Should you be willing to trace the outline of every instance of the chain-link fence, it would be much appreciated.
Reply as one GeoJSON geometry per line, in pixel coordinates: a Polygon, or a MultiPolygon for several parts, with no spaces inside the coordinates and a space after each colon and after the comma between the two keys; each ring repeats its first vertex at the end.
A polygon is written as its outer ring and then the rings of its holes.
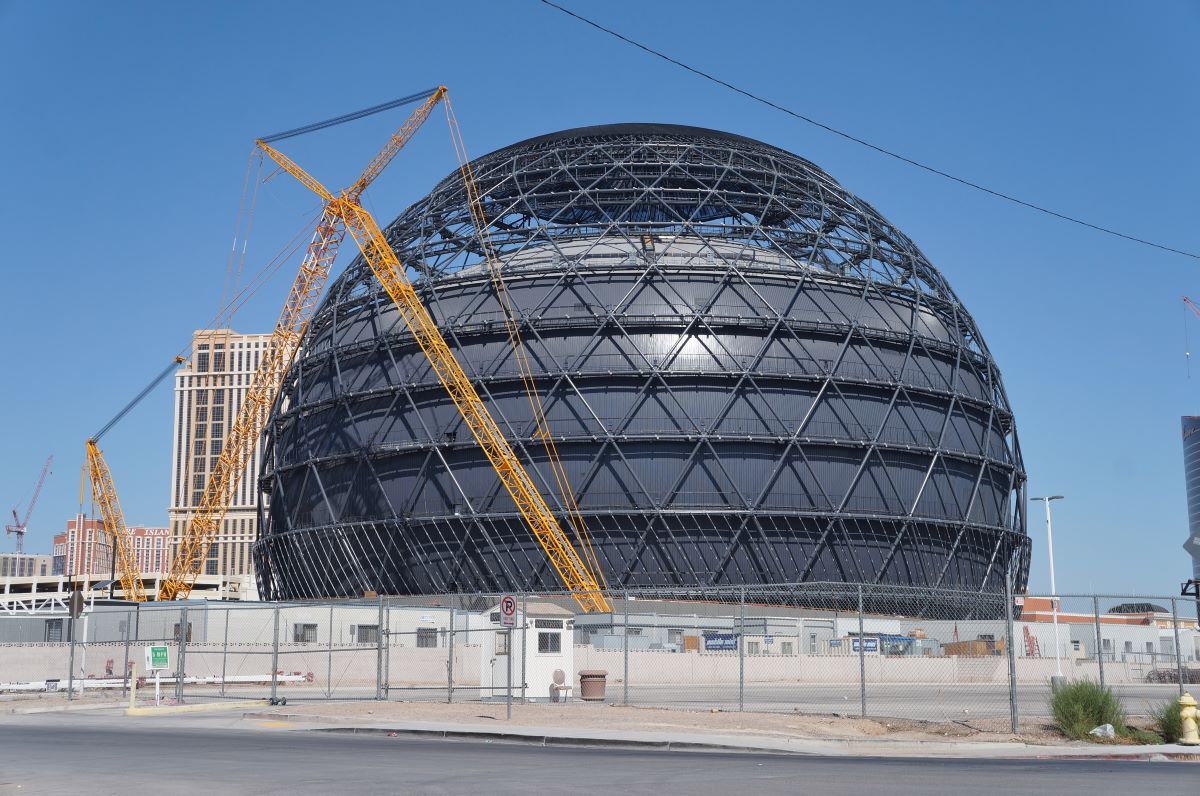
{"type": "Polygon", "coordinates": [[[912,588],[834,584],[795,584],[728,588],[614,591],[611,612],[584,614],[567,594],[514,595],[507,611],[499,594],[398,597],[293,604],[204,602],[92,606],[77,620],[58,614],[0,616],[0,690],[127,694],[134,676],[152,693],[155,676],[147,671],[146,648],[166,646],[168,669],[157,673],[163,698],[179,701],[211,699],[339,699],[591,701],[672,708],[766,711],[950,721],[999,729],[1046,720],[1054,680],[1091,679],[1113,688],[1131,715],[1146,714],[1200,679],[1196,602],[1184,598],[1093,595],[1005,596],[912,588]]]}

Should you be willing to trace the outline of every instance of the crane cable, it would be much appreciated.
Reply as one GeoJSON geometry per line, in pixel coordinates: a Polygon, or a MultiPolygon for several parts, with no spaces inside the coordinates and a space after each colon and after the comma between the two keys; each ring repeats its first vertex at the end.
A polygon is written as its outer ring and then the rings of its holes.
{"type": "Polygon", "coordinates": [[[534,378],[527,350],[523,343],[517,319],[513,310],[514,303],[500,271],[500,263],[495,253],[467,152],[448,96],[444,101],[451,136],[463,181],[468,194],[468,200],[476,231],[494,288],[506,322],[510,345],[516,357],[521,378],[533,415],[537,431],[547,455],[556,485],[586,561],[603,588],[607,589],[608,585],[556,446],[534,378]]]}

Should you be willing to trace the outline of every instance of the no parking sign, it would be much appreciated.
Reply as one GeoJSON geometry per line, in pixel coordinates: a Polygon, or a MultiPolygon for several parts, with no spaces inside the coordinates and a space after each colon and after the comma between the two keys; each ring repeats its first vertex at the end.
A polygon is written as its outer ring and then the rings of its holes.
{"type": "Polygon", "coordinates": [[[515,627],[516,602],[512,595],[504,595],[500,603],[500,613],[501,625],[505,627],[515,627]]]}

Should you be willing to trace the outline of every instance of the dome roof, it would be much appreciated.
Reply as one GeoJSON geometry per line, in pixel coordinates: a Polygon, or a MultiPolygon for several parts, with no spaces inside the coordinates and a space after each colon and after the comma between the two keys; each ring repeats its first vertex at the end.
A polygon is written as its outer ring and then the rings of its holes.
{"type": "MultiPolygon", "coordinates": [[[[874,282],[889,290],[914,291],[956,307],[959,303],[948,285],[915,244],[868,203],[854,195],[812,162],[779,148],[743,136],[697,127],[651,123],[624,123],[570,129],[531,138],[477,158],[471,164],[489,226],[491,240],[502,260],[509,251],[611,232],[694,235],[760,247],[794,269],[818,268],[843,277],[874,282]]],[[[392,245],[418,273],[434,277],[450,274],[482,259],[460,174],[457,169],[440,182],[429,195],[406,210],[385,231],[392,245]]],[[[351,266],[349,279],[372,279],[360,258],[351,266]]]]}

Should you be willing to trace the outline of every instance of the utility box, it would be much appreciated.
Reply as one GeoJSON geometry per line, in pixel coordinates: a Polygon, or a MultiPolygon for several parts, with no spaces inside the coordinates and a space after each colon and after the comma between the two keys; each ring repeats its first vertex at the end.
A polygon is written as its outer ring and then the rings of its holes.
{"type": "Polygon", "coordinates": [[[497,604],[481,615],[484,621],[481,647],[481,696],[485,699],[506,699],[508,692],[509,657],[511,653],[512,690],[513,698],[539,702],[564,700],[572,695],[575,677],[573,647],[575,613],[555,604],[539,600],[530,600],[523,605],[518,603],[514,628],[504,628],[501,623],[501,606],[497,604]]]}

